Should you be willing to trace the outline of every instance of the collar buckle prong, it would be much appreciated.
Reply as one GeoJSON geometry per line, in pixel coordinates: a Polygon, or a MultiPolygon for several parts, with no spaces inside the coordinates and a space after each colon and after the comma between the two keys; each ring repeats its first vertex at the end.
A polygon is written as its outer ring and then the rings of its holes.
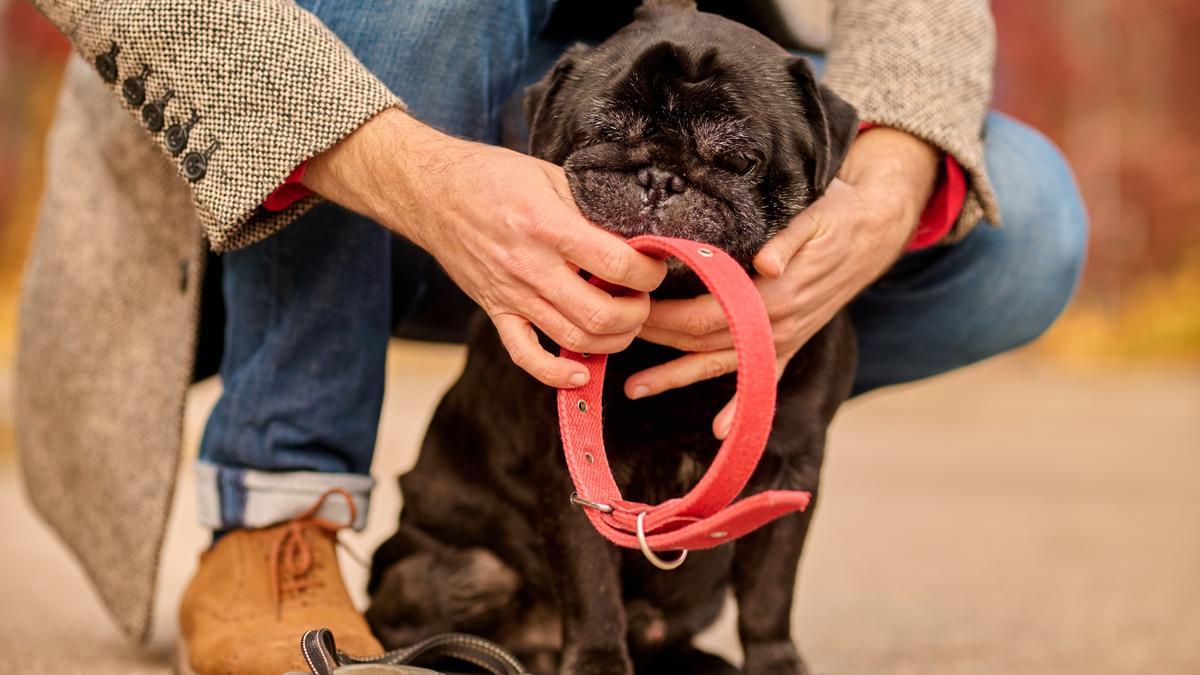
{"type": "Polygon", "coordinates": [[[613,507],[609,505],[588,500],[581,497],[574,491],[570,496],[569,500],[572,505],[591,508],[607,514],[613,512],[613,507]]]}

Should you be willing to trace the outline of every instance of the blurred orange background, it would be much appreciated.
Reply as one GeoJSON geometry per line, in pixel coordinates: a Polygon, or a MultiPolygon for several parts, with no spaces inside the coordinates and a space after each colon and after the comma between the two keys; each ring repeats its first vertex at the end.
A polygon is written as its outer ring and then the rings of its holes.
{"type": "Polygon", "coordinates": [[[1062,147],[1076,173],[1091,218],[1092,236],[1082,289],[1070,312],[1043,341],[1041,349],[1076,362],[1092,363],[1109,359],[1200,359],[1200,113],[1200,4],[1193,0],[1006,0],[994,4],[999,42],[995,105],[1040,129],[1062,147]]]}
{"type": "MultiPolygon", "coordinates": [[[[1037,127],[1062,147],[1075,169],[1091,218],[1093,234],[1083,286],[1070,311],[1036,349],[1080,365],[1143,359],[1200,360],[1200,116],[1200,4],[1194,0],[1007,0],[994,4],[999,40],[995,106],[1037,127]]],[[[35,218],[42,169],[41,149],[68,44],[26,1],[0,0],[0,365],[11,359],[19,273],[35,218]]]]}

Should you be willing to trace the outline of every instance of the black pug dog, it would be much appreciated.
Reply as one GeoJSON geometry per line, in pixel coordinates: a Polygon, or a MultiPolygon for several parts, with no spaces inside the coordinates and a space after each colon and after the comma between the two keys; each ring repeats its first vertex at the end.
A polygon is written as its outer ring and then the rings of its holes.
{"type": "MultiPolygon", "coordinates": [[[[731,544],[693,553],[680,569],[666,573],[651,566],[637,550],[618,549],[602,538],[568,497],[573,491],[559,439],[554,392],[513,365],[490,322],[478,319],[471,332],[466,370],[437,408],[415,468],[400,479],[405,502],[398,532],[375,553],[367,619],[389,648],[449,630],[479,633],[513,649],[536,673],[738,673],[724,660],[692,648],[691,638],[715,620],[731,587],[737,601],[745,673],[803,673],[807,671],[789,633],[793,590],[812,511],[786,516],[731,544]]],[[[577,205],[592,221],[624,236],[652,233],[701,241],[720,247],[746,266],[767,240],[822,194],[832,180],[857,129],[855,110],[817,82],[807,63],[744,25],[696,10],[692,2],[657,1],[640,7],[633,22],[596,48],[576,44],[526,96],[532,154],[565,167],[577,205]]],[[[609,359],[604,395],[604,435],[611,465],[625,498],[657,504],[694,487],[720,446],[710,431],[713,416],[735,391],[732,374],[634,402],[622,395],[622,382],[639,370],[679,356],[674,350],[640,341],[609,359]]],[[[792,359],[778,385],[778,410],[769,444],[745,494],[779,488],[818,492],[826,429],[850,390],[856,359],[855,336],[844,314],[834,319],[792,359]]],[[[676,264],[654,297],[681,297],[704,292],[696,276],[676,264]]]]}

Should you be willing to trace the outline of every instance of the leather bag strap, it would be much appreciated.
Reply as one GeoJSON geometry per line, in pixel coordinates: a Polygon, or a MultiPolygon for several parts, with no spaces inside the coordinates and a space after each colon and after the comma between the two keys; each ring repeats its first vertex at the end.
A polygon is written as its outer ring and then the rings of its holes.
{"type": "Polygon", "coordinates": [[[338,649],[332,632],[327,627],[308,631],[301,637],[301,649],[313,675],[325,675],[386,672],[390,675],[437,675],[437,671],[426,668],[420,665],[454,661],[476,667],[491,675],[527,675],[527,670],[513,655],[494,643],[475,636],[457,633],[449,633],[434,636],[408,647],[389,651],[374,657],[358,657],[349,655],[338,649]]]}

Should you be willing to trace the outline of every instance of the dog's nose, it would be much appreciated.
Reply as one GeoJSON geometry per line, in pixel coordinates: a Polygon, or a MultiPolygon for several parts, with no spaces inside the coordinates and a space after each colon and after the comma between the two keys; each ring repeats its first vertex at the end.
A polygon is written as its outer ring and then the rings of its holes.
{"type": "Polygon", "coordinates": [[[636,173],[636,182],[643,187],[646,198],[656,202],[664,200],[670,195],[682,193],[686,187],[686,182],[683,177],[673,172],[656,167],[643,167],[636,173]]]}

